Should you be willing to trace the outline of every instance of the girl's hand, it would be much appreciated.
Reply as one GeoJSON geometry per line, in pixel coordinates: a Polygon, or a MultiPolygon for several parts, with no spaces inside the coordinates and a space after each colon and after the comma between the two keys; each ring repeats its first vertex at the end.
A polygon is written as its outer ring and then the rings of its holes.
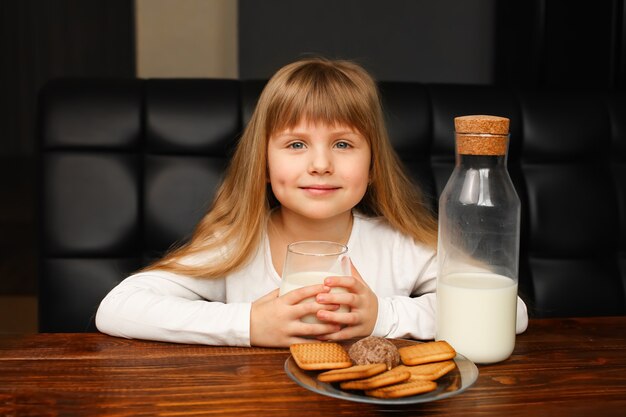
{"type": "Polygon", "coordinates": [[[292,291],[279,297],[279,289],[275,290],[258,299],[252,303],[250,322],[250,342],[252,346],[275,347],[287,347],[295,343],[311,342],[311,337],[315,338],[325,334],[334,333],[340,330],[340,326],[335,323],[309,324],[299,321],[302,317],[311,314],[315,315],[319,309],[334,310],[339,306],[312,302],[299,303],[304,299],[314,297],[318,294],[330,291],[329,287],[322,285],[312,285],[292,291]]]}
{"type": "Polygon", "coordinates": [[[376,323],[378,312],[378,298],[365,282],[352,263],[351,265],[352,277],[329,277],[323,282],[327,287],[342,287],[347,289],[348,293],[331,293],[327,292],[319,293],[316,297],[316,301],[321,304],[338,305],[348,305],[351,312],[339,312],[323,309],[317,312],[317,318],[322,321],[343,326],[341,330],[317,338],[321,340],[340,340],[357,337],[363,337],[371,335],[376,323]]]}

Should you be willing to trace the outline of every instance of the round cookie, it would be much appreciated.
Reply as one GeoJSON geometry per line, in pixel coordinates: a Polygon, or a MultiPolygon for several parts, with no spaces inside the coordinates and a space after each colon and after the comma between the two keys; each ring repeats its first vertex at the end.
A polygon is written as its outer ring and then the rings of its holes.
{"type": "Polygon", "coordinates": [[[361,365],[377,363],[383,363],[390,369],[396,366],[400,363],[400,357],[397,349],[395,345],[385,338],[373,336],[369,336],[354,343],[350,348],[348,353],[353,362],[357,365],[361,365]]]}

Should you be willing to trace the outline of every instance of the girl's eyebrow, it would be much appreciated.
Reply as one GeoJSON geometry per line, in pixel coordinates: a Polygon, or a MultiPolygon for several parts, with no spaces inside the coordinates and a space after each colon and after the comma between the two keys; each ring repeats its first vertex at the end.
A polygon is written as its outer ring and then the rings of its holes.
{"type": "Polygon", "coordinates": [[[353,130],[348,129],[350,130],[340,130],[334,131],[331,133],[336,134],[342,135],[345,134],[355,134],[359,135],[361,134],[357,131],[353,130]]]}
{"type": "Polygon", "coordinates": [[[297,136],[302,136],[302,134],[295,131],[282,131],[270,135],[270,138],[274,138],[275,139],[292,137],[297,136]]]}

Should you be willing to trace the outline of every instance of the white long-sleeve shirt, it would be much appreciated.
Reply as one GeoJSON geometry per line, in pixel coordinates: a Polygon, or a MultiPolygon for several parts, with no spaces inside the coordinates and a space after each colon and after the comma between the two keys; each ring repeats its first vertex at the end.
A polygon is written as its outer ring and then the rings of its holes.
{"type": "MultiPolygon", "coordinates": [[[[184,343],[197,343],[215,345],[250,346],[250,311],[252,302],[280,286],[280,277],[273,267],[268,239],[267,235],[246,267],[220,278],[194,278],[158,270],[139,273],[126,278],[104,298],[97,312],[96,325],[100,331],[115,336],[184,343]]],[[[433,339],[435,335],[435,297],[437,264],[434,250],[416,243],[410,238],[393,229],[380,219],[365,217],[355,212],[352,231],[347,245],[349,257],[365,281],[378,297],[378,317],[372,335],[393,338],[433,339]]],[[[527,326],[528,318],[525,304],[518,297],[517,320],[517,333],[523,332],[527,326]]],[[[213,254],[207,254],[205,259],[194,258],[194,262],[209,262],[213,254]]]]}

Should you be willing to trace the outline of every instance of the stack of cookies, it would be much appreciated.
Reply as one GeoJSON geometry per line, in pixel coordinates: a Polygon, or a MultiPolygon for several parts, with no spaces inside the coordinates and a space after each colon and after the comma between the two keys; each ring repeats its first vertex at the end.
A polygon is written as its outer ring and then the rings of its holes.
{"type": "Polygon", "coordinates": [[[388,362],[372,363],[367,363],[351,357],[344,347],[337,343],[329,342],[296,344],[291,346],[290,350],[294,360],[301,369],[309,371],[321,371],[317,376],[319,381],[338,385],[341,389],[353,391],[358,390],[369,396],[387,399],[405,397],[429,392],[435,390],[437,386],[437,380],[454,369],[456,365],[453,359],[456,355],[455,351],[445,340],[436,342],[418,343],[408,346],[398,348],[397,352],[401,363],[395,364],[391,367],[388,362]]]}

